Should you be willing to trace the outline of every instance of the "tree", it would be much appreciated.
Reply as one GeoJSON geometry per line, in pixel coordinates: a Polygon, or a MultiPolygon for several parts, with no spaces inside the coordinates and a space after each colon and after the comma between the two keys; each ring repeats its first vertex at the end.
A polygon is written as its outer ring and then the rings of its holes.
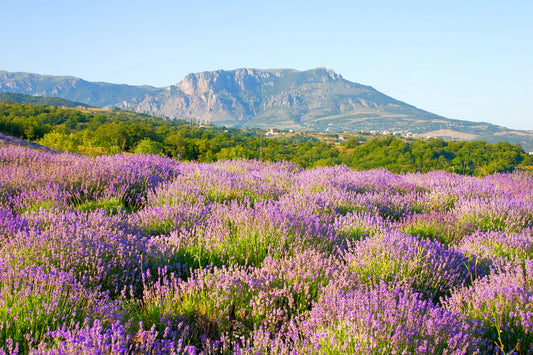
{"type": "Polygon", "coordinates": [[[139,142],[134,151],[137,154],[162,154],[163,150],[163,146],[161,143],[154,141],[149,138],[145,138],[139,142]]]}
{"type": "Polygon", "coordinates": [[[356,148],[359,144],[359,141],[357,137],[350,137],[346,142],[344,146],[345,150],[350,149],[356,148]]]}

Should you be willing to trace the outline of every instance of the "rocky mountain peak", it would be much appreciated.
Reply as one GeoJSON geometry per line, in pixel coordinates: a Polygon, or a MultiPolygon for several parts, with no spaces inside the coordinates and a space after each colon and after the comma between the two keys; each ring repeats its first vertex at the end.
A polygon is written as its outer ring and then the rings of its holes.
{"type": "Polygon", "coordinates": [[[286,85],[293,86],[303,83],[320,83],[344,80],[342,76],[327,68],[318,68],[306,71],[300,71],[289,69],[283,69],[263,70],[247,68],[241,68],[230,71],[220,70],[188,74],[182,81],[174,86],[182,91],[185,95],[199,95],[211,92],[219,92],[221,91],[230,92],[250,90],[254,91],[259,85],[273,86],[280,81],[284,81],[286,85]]]}

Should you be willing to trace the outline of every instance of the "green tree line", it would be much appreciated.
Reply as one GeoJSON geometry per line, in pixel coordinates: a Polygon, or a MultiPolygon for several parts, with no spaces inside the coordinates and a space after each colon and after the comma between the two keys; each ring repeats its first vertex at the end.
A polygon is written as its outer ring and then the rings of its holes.
{"type": "Polygon", "coordinates": [[[202,125],[187,120],[170,120],[119,110],[84,110],[38,105],[0,102],[0,132],[64,151],[90,155],[124,153],[139,153],[162,154],[179,160],[209,162],[221,159],[257,159],[265,161],[292,161],[305,168],[341,164],[357,169],[385,168],[395,173],[421,171],[440,170],[478,176],[498,172],[506,172],[532,164],[532,159],[519,145],[502,142],[495,144],[490,144],[484,141],[446,141],[438,139],[406,141],[394,136],[383,136],[364,141],[352,137],[342,144],[329,143],[312,136],[300,135],[265,137],[264,132],[202,125]]]}

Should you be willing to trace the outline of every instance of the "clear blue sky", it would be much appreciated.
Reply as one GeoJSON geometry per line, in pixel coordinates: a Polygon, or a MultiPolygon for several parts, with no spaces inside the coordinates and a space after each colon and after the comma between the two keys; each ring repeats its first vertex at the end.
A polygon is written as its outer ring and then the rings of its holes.
{"type": "Polygon", "coordinates": [[[395,1],[285,0],[209,1],[205,0],[169,1],[155,1],[0,0],[0,70],[23,71],[43,74],[76,76],[90,81],[165,86],[178,83],[187,73],[221,69],[228,70],[243,67],[308,69],[326,66],[349,80],[371,86],[390,96],[429,111],[451,118],[489,122],[513,128],[533,130],[533,0],[484,1],[454,0],[395,1]]]}

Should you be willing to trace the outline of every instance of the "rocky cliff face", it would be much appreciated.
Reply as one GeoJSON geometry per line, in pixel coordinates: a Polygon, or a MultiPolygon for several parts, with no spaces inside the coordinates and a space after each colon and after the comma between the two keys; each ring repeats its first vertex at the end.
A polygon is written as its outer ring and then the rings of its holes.
{"type": "Polygon", "coordinates": [[[352,114],[367,113],[389,113],[389,111],[417,116],[429,114],[382,94],[370,87],[350,82],[330,69],[318,68],[313,70],[301,71],[286,69],[265,70],[245,69],[196,73],[187,75],[180,83],[166,88],[157,94],[120,102],[119,107],[132,107],[139,111],[155,112],[171,117],[194,117],[200,120],[235,126],[248,126],[279,125],[299,129],[317,129],[315,120],[352,114]]]}

